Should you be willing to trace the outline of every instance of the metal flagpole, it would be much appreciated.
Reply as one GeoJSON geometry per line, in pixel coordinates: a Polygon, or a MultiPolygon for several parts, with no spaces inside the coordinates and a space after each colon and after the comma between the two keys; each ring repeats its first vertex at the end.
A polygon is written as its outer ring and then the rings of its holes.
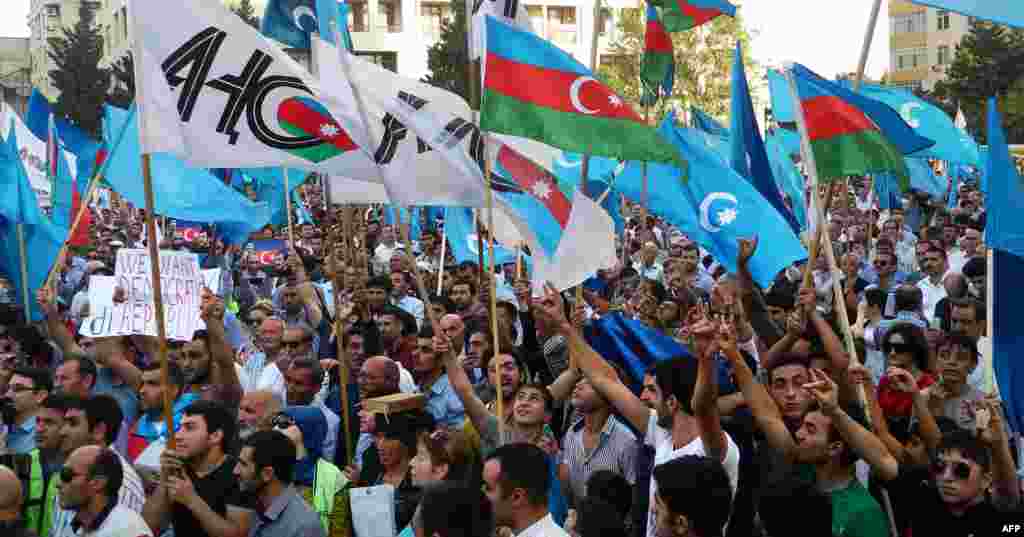
{"type": "Polygon", "coordinates": [[[446,227],[442,227],[440,250],[440,259],[437,282],[437,295],[441,296],[443,289],[443,279],[445,262],[447,234],[446,233],[446,227]]]}

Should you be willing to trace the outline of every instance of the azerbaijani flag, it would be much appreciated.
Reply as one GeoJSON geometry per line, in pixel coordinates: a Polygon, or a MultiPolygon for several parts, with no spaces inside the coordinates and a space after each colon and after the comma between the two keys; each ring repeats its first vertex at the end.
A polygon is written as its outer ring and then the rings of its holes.
{"type": "Polygon", "coordinates": [[[671,95],[674,84],[674,76],[675,72],[673,43],[658,15],[658,8],[648,4],[646,13],[647,17],[645,37],[645,46],[642,60],[640,77],[643,84],[643,94],[641,103],[648,106],[656,102],[659,97],[671,95]]]}
{"type": "Polygon", "coordinates": [[[278,257],[284,254],[287,250],[285,242],[280,239],[265,239],[263,240],[254,240],[250,242],[250,250],[258,263],[264,266],[270,266],[274,265],[278,257]]]}
{"type": "Polygon", "coordinates": [[[677,149],[643,121],[625,101],[606,85],[597,80],[592,72],[567,53],[545,40],[488,16],[486,20],[486,57],[480,123],[481,130],[534,139],[564,150],[631,160],[669,162],[685,168],[685,162],[677,149]]]}
{"type": "Polygon", "coordinates": [[[537,241],[548,258],[554,257],[572,211],[572,200],[561,190],[555,177],[546,170],[503,143],[497,153],[495,160],[495,172],[509,180],[513,187],[498,194],[502,199],[523,221],[527,222],[537,241]]]}
{"type": "Polygon", "coordinates": [[[723,14],[734,17],[736,12],[736,7],[726,0],[649,0],[649,5],[657,6],[665,8],[664,17],[664,24],[667,32],[676,32],[685,31],[702,25],[723,14]]]}
{"type": "Polygon", "coordinates": [[[791,70],[805,119],[810,145],[814,153],[819,180],[828,181],[850,175],[862,175],[874,173],[891,173],[898,177],[903,191],[909,190],[910,172],[902,156],[935,145],[932,140],[917,135],[895,110],[883,103],[848,90],[837,84],[826,80],[799,64],[793,64],[791,70]]]}

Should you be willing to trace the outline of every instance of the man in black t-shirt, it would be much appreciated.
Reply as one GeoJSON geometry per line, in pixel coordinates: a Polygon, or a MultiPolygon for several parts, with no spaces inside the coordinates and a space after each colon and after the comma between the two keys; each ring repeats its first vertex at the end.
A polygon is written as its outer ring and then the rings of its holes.
{"type": "Polygon", "coordinates": [[[177,535],[184,537],[234,537],[247,534],[251,525],[253,509],[242,498],[238,483],[233,474],[237,459],[225,453],[225,447],[232,444],[235,434],[235,424],[229,412],[218,402],[200,400],[193,403],[184,410],[180,428],[175,434],[176,450],[165,450],[161,458],[161,483],[157,490],[147,501],[143,510],[143,515],[148,525],[158,534],[170,521],[177,535]]]}

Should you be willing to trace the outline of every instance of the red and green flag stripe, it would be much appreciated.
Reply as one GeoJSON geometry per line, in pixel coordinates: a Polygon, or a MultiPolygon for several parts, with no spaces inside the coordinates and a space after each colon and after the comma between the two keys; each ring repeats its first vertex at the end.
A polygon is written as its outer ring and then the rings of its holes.
{"type": "Polygon", "coordinates": [[[641,80],[643,84],[644,94],[642,98],[642,104],[649,106],[655,102],[661,96],[671,95],[674,84],[675,67],[674,62],[674,49],[670,34],[666,30],[659,17],[658,8],[648,4],[647,11],[647,16],[644,53],[641,64],[641,80]]]}
{"type": "Polygon", "coordinates": [[[487,44],[480,124],[482,130],[534,139],[564,150],[622,159],[672,163],[685,168],[685,163],[677,148],[644,122],[634,110],[608,86],[596,79],[593,73],[567,53],[540,37],[511,26],[491,17],[487,17],[487,44]]]}
{"type": "Polygon", "coordinates": [[[736,7],[726,0],[649,0],[650,5],[664,8],[663,18],[665,27],[668,32],[677,32],[689,30],[702,25],[721,15],[735,16],[736,7]]]}

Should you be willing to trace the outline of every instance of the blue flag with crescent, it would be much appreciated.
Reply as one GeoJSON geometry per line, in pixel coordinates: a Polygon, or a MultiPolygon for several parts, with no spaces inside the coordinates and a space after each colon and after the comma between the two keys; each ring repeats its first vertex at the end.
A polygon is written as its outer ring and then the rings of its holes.
{"type": "Polygon", "coordinates": [[[320,39],[333,44],[335,43],[331,22],[336,22],[347,47],[351,39],[344,37],[348,34],[347,17],[342,18],[342,11],[337,0],[268,0],[260,30],[265,36],[274,39],[291,48],[306,50],[311,48],[311,34],[319,34],[320,39]]]}
{"type": "MultiPolygon", "coordinates": [[[[770,285],[780,271],[808,256],[806,251],[788,223],[751,183],[731,169],[725,161],[706,147],[698,131],[674,126],[674,114],[669,114],[658,129],[663,137],[676,145],[689,161],[688,180],[684,180],[683,172],[674,166],[648,162],[649,210],[679,228],[690,238],[706,249],[730,272],[735,272],[739,238],[759,237],[759,247],[749,266],[754,280],[763,287],[770,285]]],[[[641,162],[629,162],[617,181],[617,187],[625,196],[641,200],[642,182],[641,162]]]]}

